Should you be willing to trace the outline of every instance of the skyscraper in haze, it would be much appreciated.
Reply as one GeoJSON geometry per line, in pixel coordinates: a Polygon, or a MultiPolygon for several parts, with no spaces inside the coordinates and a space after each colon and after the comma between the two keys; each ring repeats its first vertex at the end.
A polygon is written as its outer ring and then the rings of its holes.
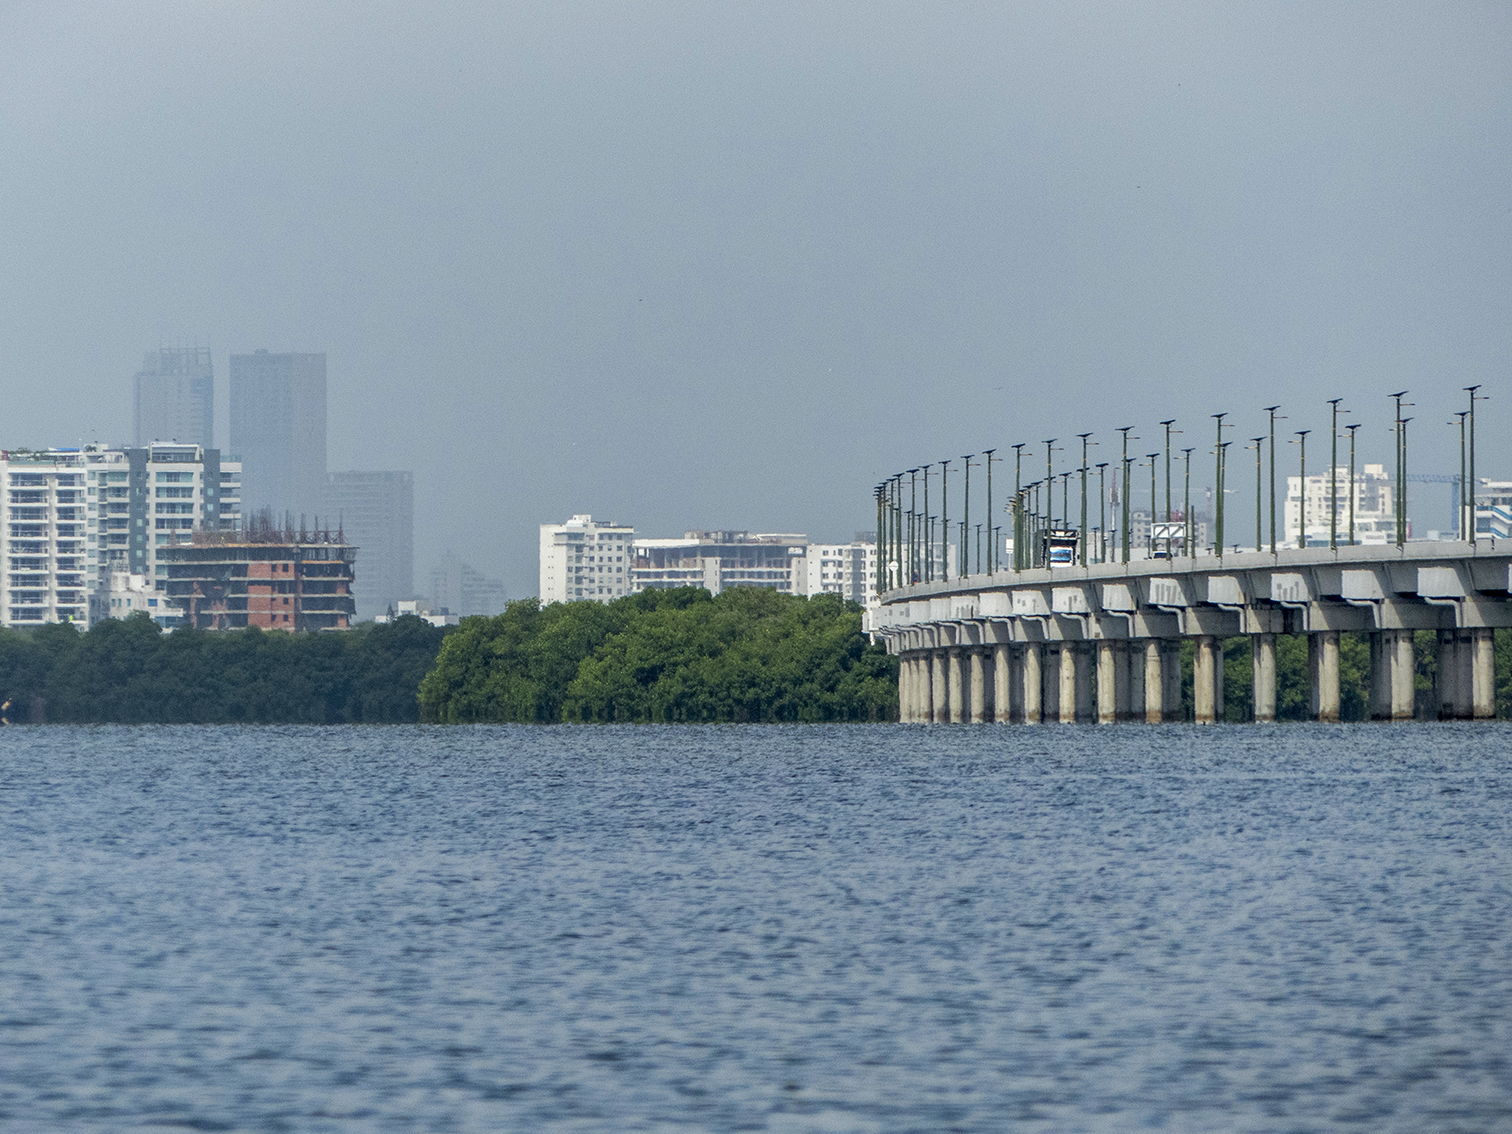
{"type": "Polygon", "coordinates": [[[279,520],[289,512],[297,525],[302,515],[312,523],[317,515],[325,518],[324,499],[326,476],[326,354],[272,354],[262,349],[250,354],[230,355],[230,427],[229,450],[243,460],[242,515],[251,516],[264,506],[272,509],[279,520]]]}
{"type": "Polygon", "coordinates": [[[413,559],[413,474],[407,471],[349,471],[328,473],[323,523],[334,528],[339,524],[347,543],[357,546],[356,577],[353,587],[357,618],[363,622],[382,614],[399,602],[414,598],[413,559]]]}
{"type": "Polygon", "coordinates": [[[213,370],[209,348],[190,347],[186,348],[162,348],[146,353],[142,369],[134,378],[134,444],[139,447],[159,441],[212,447],[213,443],[213,370]]]}

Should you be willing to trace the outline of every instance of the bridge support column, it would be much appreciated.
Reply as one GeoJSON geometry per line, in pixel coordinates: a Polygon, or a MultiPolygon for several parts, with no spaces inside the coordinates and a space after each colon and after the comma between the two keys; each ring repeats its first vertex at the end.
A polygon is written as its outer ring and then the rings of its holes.
{"type": "Polygon", "coordinates": [[[1058,650],[1059,672],[1059,687],[1058,720],[1062,723],[1074,723],[1077,719],[1080,697],[1078,687],[1082,679],[1079,652],[1075,644],[1070,642],[1062,642],[1058,650]]]}
{"type": "Polygon", "coordinates": [[[1164,720],[1170,722],[1181,721],[1183,717],[1181,643],[1179,639],[1162,640],[1162,673],[1164,684],[1163,700],[1164,720]]]}
{"type": "Polygon", "coordinates": [[[993,678],[993,698],[994,716],[997,723],[1004,724],[1011,722],[1011,656],[1008,644],[999,642],[994,649],[993,678]]]}
{"type": "Polygon", "coordinates": [[[1308,634],[1312,718],[1319,721],[1337,723],[1340,718],[1340,631],[1320,631],[1308,634]]]}
{"type": "Polygon", "coordinates": [[[898,714],[897,718],[900,723],[909,723],[912,717],[913,673],[913,660],[907,654],[899,652],[898,687],[898,714]]]}
{"type": "Polygon", "coordinates": [[[1386,655],[1387,683],[1389,691],[1388,718],[1395,721],[1408,721],[1414,719],[1416,712],[1416,666],[1413,631],[1408,630],[1385,631],[1386,640],[1384,650],[1386,655]]]}
{"type": "Polygon", "coordinates": [[[1494,651],[1493,631],[1488,628],[1479,628],[1471,631],[1473,718],[1478,720],[1493,719],[1495,714],[1494,651]]]}
{"type": "Polygon", "coordinates": [[[1465,680],[1467,653],[1458,630],[1443,630],[1438,632],[1436,689],[1438,705],[1438,716],[1441,720],[1464,719],[1472,716],[1469,702],[1469,682],[1465,680]]]}
{"type": "Polygon", "coordinates": [[[1127,720],[1134,722],[1141,722],[1145,720],[1145,670],[1144,653],[1145,643],[1141,640],[1132,640],[1127,643],[1125,662],[1128,684],[1127,720]]]}
{"type": "Polygon", "coordinates": [[[1276,709],[1276,643],[1274,634],[1260,633],[1251,636],[1254,718],[1256,722],[1274,722],[1276,709]]]}
{"type": "Polygon", "coordinates": [[[932,650],[931,667],[931,686],[932,692],[931,719],[934,724],[947,723],[949,719],[949,706],[947,676],[946,651],[942,649],[932,650]]]}
{"type": "Polygon", "coordinates": [[[1128,693],[1126,654],[1122,642],[1101,639],[1097,644],[1097,718],[1099,723],[1110,724],[1122,720],[1127,713],[1128,693]]]}
{"type": "Polygon", "coordinates": [[[964,723],[965,715],[963,669],[961,651],[960,647],[953,647],[947,650],[947,664],[948,718],[951,723],[964,723]]]}
{"type": "Polygon", "coordinates": [[[1374,631],[1369,634],[1369,663],[1370,667],[1369,690],[1370,701],[1369,706],[1370,720],[1390,720],[1391,710],[1390,662],[1390,631],[1374,631]]]}
{"type": "Polygon", "coordinates": [[[921,652],[914,652],[909,659],[909,723],[925,723],[929,718],[929,669],[927,656],[921,652]]]}
{"type": "Polygon", "coordinates": [[[1164,719],[1164,697],[1166,686],[1163,675],[1162,642],[1158,639],[1147,639],[1144,651],[1144,706],[1146,723],[1154,724],[1161,723],[1164,719]]]}
{"type": "Polygon", "coordinates": [[[1223,657],[1220,639],[1212,635],[1202,635],[1197,638],[1194,659],[1194,720],[1198,723],[1214,723],[1223,719],[1223,657]]]}
{"type": "Polygon", "coordinates": [[[1034,724],[1041,723],[1043,718],[1042,709],[1043,700],[1042,675],[1044,648],[1039,642],[1029,642],[1024,647],[1021,672],[1022,684],[1023,719],[1025,723],[1034,724]]]}
{"type": "Polygon", "coordinates": [[[987,702],[987,688],[985,678],[985,650],[980,647],[975,647],[970,650],[969,662],[970,680],[970,699],[969,718],[972,723],[984,723],[986,719],[987,702]]]}
{"type": "Polygon", "coordinates": [[[1080,723],[1089,723],[1095,720],[1096,712],[1094,697],[1095,653],[1090,642],[1082,642],[1074,645],[1073,650],[1076,657],[1075,718],[1080,723]]]}

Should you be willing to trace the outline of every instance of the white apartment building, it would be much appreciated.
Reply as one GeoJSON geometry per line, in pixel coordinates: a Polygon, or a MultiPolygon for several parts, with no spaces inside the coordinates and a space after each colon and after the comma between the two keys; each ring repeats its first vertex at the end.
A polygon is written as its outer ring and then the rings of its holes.
{"type": "Polygon", "coordinates": [[[541,604],[581,600],[607,602],[631,593],[631,568],[633,556],[634,527],[595,520],[589,514],[573,515],[565,524],[540,524],[539,588],[541,604]]]}
{"type": "MultiPolygon", "coordinates": [[[[877,604],[877,549],[875,543],[859,540],[848,544],[834,545],[808,543],[802,565],[802,585],[794,589],[799,593],[809,595],[834,593],[870,608],[877,604]]],[[[795,570],[799,565],[798,560],[793,560],[795,570]]]]}
{"type": "MultiPolygon", "coordinates": [[[[1304,500],[1301,476],[1288,476],[1284,515],[1285,546],[1298,547],[1303,507],[1305,502],[1306,545],[1328,547],[1330,538],[1331,502],[1337,510],[1337,542],[1342,545],[1349,539],[1350,470],[1346,465],[1333,468],[1332,483],[1328,469],[1307,475],[1304,500]]],[[[1357,545],[1382,545],[1395,540],[1395,508],[1393,486],[1383,464],[1368,464],[1355,471],[1354,538],[1357,545]]]]}
{"type": "Polygon", "coordinates": [[[767,587],[788,593],[803,593],[808,581],[806,562],[808,542],[805,534],[722,531],[688,531],[681,539],[643,539],[634,541],[633,590],[702,586],[717,595],[726,588],[737,586],[767,587]]]}
{"type": "MultiPolygon", "coordinates": [[[[143,575],[161,592],[166,584],[167,565],[159,562],[158,550],[177,541],[187,541],[194,530],[235,530],[241,526],[240,494],[241,462],[221,459],[219,450],[191,444],[156,443],[140,448],[107,450],[91,446],[84,450],[88,463],[88,535],[92,588],[100,597],[108,590],[112,572],[143,575]]],[[[109,608],[97,603],[94,617],[110,616],[109,608]]]]}
{"type": "Polygon", "coordinates": [[[220,530],[239,526],[240,462],[221,461],[217,450],[195,445],[154,445],[142,448],[114,449],[93,445],[77,449],[15,450],[0,452],[0,474],[4,480],[4,514],[0,529],[0,625],[19,626],[66,621],[88,624],[110,614],[112,574],[144,576],[159,591],[167,570],[157,564],[157,550],[198,527],[220,530]]]}
{"type": "Polygon", "coordinates": [[[85,454],[77,450],[0,450],[0,475],[4,481],[4,498],[0,505],[0,624],[11,627],[35,626],[50,622],[88,623],[91,583],[88,558],[85,454]]]}

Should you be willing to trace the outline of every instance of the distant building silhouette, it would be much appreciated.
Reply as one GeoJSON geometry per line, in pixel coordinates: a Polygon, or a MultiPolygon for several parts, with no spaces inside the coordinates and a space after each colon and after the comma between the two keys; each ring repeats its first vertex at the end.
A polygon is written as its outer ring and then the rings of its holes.
{"type": "Polygon", "coordinates": [[[475,615],[493,615],[503,611],[507,598],[502,581],[486,577],[464,562],[455,553],[447,552],[432,571],[429,609],[435,613],[447,612],[464,616],[475,615]]]}
{"type": "Polygon", "coordinates": [[[162,348],[146,353],[142,368],[134,377],[134,444],[139,447],[158,441],[200,445],[206,447],[213,446],[214,384],[211,356],[209,348],[162,348]]]}
{"type": "Polygon", "coordinates": [[[389,608],[414,598],[413,475],[410,471],[345,471],[328,473],[322,521],[326,526],[340,527],[348,543],[358,547],[358,571],[354,589],[357,619],[364,622],[384,614],[389,608]]]}
{"type": "Polygon", "coordinates": [[[277,516],[306,517],[310,524],[323,513],[326,481],[326,354],[273,354],[260,349],[254,353],[230,356],[230,449],[243,463],[242,500],[246,513],[267,507],[277,516]]]}

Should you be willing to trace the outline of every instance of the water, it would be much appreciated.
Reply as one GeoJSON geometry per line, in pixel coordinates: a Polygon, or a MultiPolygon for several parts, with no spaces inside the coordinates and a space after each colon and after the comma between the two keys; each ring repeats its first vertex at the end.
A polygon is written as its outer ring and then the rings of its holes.
{"type": "Polygon", "coordinates": [[[0,734],[0,1126],[7,1130],[490,1131],[1491,1131],[1512,1129],[1512,729],[1501,725],[921,729],[891,727],[9,729],[0,734]]]}

